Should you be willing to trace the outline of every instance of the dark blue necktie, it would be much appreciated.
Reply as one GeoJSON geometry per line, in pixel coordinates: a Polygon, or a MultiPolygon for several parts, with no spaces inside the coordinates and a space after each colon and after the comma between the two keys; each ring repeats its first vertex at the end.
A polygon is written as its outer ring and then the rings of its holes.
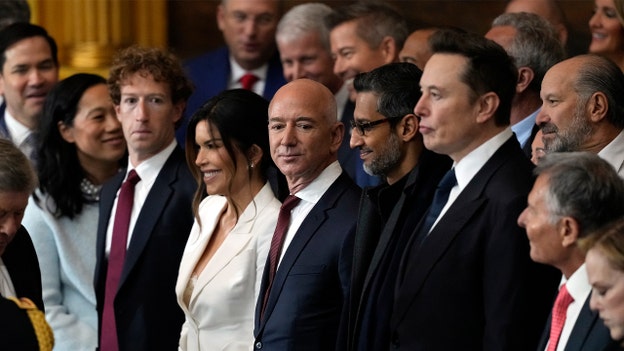
{"type": "Polygon", "coordinates": [[[419,235],[423,238],[427,236],[433,225],[447,202],[451,190],[457,183],[454,168],[451,168],[442,178],[438,185],[431,205],[427,214],[422,228],[419,235]]]}

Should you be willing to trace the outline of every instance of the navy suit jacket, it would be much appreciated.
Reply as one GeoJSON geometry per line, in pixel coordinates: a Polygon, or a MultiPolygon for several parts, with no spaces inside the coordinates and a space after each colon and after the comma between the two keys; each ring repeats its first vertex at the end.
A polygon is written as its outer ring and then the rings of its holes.
{"type": "MultiPolygon", "coordinates": [[[[120,351],[153,350],[177,350],[181,327],[185,317],[176,302],[175,288],[180,260],[194,219],[192,212],[192,200],[196,184],[186,165],[183,151],[177,146],[159,173],[138,216],[127,252],[117,294],[115,298],[114,305],[120,351]]],[[[107,267],[107,258],[105,254],[106,233],[111,214],[113,204],[126,172],[121,172],[102,187],[97,243],[97,261],[95,275],[95,286],[99,324],[102,317],[107,267]]]]}
{"type": "Polygon", "coordinates": [[[410,245],[404,254],[395,299],[391,324],[391,344],[397,349],[414,351],[447,350],[482,351],[531,350],[535,349],[558,287],[560,273],[554,268],[534,263],[530,258],[528,241],[525,231],[516,225],[517,218],[526,205],[527,196],[533,184],[532,165],[522,152],[516,138],[512,136],[490,158],[463,190],[421,245],[410,245]]]}
{"type": "MultiPolygon", "coordinates": [[[[195,87],[194,93],[189,98],[183,118],[183,123],[176,133],[176,137],[180,145],[185,145],[185,140],[186,130],[190,117],[208,100],[214,96],[227,89],[231,71],[228,48],[225,46],[185,62],[185,66],[188,76],[193,83],[195,87]]],[[[271,100],[276,91],[286,83],[283,73],[282,66],[277,50],[268,63],[268,68],[265,88],[262,95],[266,100],[271,100]]]]}
{"type": "Polygon", "coordinates": [[[304,220],[287,249],[276,273],[263,317],[260,317],[264,297],[268,282],[268,264],[265,265],[255,316],[255,349],[287,351],[344,350],[344,345],[338,339],[338,332],[343,314],[346,310],[352,263],[353,238],[355,231],[358,203],[361,191],[347,175],[343,172],[325,193],[304,220]]]}
{"type": "Polygon", "coordinates": [[[33,301],[41,311],[44,311],[44,306],[42,298],[42,289],[40,268],[36,252],[29,234],[23,226],[20,226],[16,234],[2,255],[2,259],[8,271],[18,298],[26,297],[33,301]]]}
{"type": "MultiPolygon", "coordinates": [[[[570,336],[564,350],[567,351],[593,351],[616,350],[618,349],[617,343],[611,339],[609,329],[605,326],[603,322],[599,317],[598,313],[591,311],[589,304],[591,293],[587,298],[575,323],[570,336]]],[[[549,315],[542,337],[536,351],[544,351],[548,342],[550,334],[551,318],[549,315]]]]}

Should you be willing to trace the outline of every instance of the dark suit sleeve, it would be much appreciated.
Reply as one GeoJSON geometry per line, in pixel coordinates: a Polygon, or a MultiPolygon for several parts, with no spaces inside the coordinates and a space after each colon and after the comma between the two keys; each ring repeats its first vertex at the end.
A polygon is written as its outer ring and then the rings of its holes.
{"type": "Polygon", "coordinates": [[[0,347],[2,350],[39,351],[39,346],[35,332],[26,311],[20,308],[12,301],[0,296],[0,347]]]}
{"type": "Polygon", "coordinates": [[[17,294],[19,298],[26,297],[35,303],[40,310],[44,311],[44,306],[42,296],[42,289],[40,268],[35,249],[29,234],[26,229],[22,226],[18,230],[12,241],[6,248],[2,258],[6,266],[17,294]]]}

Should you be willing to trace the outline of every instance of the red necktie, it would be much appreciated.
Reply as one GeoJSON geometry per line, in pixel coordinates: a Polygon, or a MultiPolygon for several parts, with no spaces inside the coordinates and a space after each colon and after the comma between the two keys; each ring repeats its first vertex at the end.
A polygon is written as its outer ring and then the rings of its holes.
{"type": "Polygon", "coordinates": [[[129,225],[133,203],[135,185],[141,180],[135,170],[131,170],[126,180],[122,185],[119,194],[114,221],[111,245],[108,262],[105,291],[100,347],[100,351],[115,351],[119,350],[118,343],[114,308],[114,299],[118,288],[126,252],[129,225]]]}
{"type": "Polygon", "coordinates": [[[555,351],[565,322],[568,307],[574,300],[568,292],[565,283],[561,288],[555,301],[551,315],[551,324],[549,341],[547,351],[555,351]]]}
{"type": "Polygon", "coordinates": [[[245,73],[240,79],[241,84],[243,89],[249,90],[253,90],[253,86],[259,79],[257,76],[252,73],[245,73]]]}
{"type": "Polygon", "coordinates": [[[276,228],[271,243],[269,254],[269,279],[266,291],[265,292],[262,310],[263,315],[275,275],[280,254],[288,229],[290,223],[291,211],[300,201],[301,199],[293,195],[288,195],[280,209],[276,228]]]}

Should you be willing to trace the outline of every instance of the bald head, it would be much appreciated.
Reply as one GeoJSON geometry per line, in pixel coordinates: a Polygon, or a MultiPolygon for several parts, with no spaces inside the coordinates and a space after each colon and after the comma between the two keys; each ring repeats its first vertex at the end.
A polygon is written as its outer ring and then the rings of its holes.
{"type": "Polygon", "coordinates": [[[435,28],[426,28],[422,29],[419,29],[411,33],[406,40],[402,49],[399,54],[399,58],[401,62],[406,62],[414,64],[420,69],[423,70],[425,64],[432,54],[428,41],[429,37],[438,29],[435,28]]]}
{"type": "Polygon", "coordinates": [[[322,84],[309,79],[297,79],[281,87],[275,94],[269,106],[269,134],[271,155],[276,165],[286,177],[290,192],[295,193],[306,186],[319,176],[330,164],[337,160],[337,152],[340,146],[344,132],[344,127],[337,119],[337,110],[334,96],[329,89],[322,84]]]}
{"type": "Polygon", "coordinates": [[[565,16],[561,8],[555,0],[510,0],[506,7],[505,13],[513,13],[524,12],[536,14],[550,22],[556,29],[560,40],[563,45],[566,44],[568,33],[565,23],[565,16]]]}

